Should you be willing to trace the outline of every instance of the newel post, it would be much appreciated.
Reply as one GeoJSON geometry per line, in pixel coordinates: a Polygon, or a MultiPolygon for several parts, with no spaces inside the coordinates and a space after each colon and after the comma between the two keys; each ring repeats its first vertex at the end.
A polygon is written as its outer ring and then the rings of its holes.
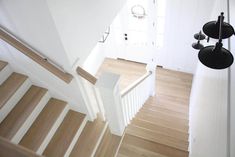
{"type": "Polygon", "coordinates": [[[155,84],[156,78],[156,65],[153,61],[149,63],[148,63],[146,67],[146,70],[152,72],[152,73],[150,77],[151,77],[150,82],[150,95],[152,96],[156,95],[155,94],[156,89],[155,91],[156,86],[156,82],[155,84]]]}
{"type": "Polygon", "coordinates": [[[102,73],[96,85],[100,92],[100,94],[103,100],[103,103],[105,111],[105,115],[110,127],[111,133],[120,136],[122,136],[124,132],[125,127],[123,113],[121,101],[121,98],[119,89],[119,85],[120,75],[115,74],[113,73],[105,72],[103,73],[102,73]]]}

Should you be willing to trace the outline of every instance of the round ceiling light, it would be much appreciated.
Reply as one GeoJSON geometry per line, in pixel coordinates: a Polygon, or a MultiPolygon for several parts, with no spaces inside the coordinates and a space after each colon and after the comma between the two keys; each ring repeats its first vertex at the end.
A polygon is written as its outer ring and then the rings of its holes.
{"type": "Polygon", "coordinates": [[[141,19],[145,17],[146,15],[144,7],[140,5],[135,5],[131,8],[131,12],[133,16],[139,19],[141,19]]]}

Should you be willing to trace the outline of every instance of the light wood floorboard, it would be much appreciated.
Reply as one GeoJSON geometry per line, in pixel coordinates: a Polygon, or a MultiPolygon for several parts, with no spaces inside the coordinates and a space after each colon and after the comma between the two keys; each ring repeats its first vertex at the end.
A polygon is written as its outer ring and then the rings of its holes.
{"type": "Polygon", "coordinates": [[[50,130],[57,119],[65,107],[67,103],[63,101],[57,99],[51,98],[45,107],[39,115],[35,121],[27,132],[22,139],[19,144],[23,146],[36,152],[40,146],[50,130]]]}
{"type": "Polygon", "coordinates": [[[4,119],[0,125],[0,136],[4,137],[5,138],[10,139],[15,135],[22,125],[26,120],[31,113],[38,104],[43,96],[46,94],[47,90],[43,88],[35,86],[31,86],[30,88],[22,98],[11,111],[5,119],[4,119]]]}
{"type": "Polygon", "coordinates": [[[107,128],[104,135],[102,140],[96,152],[95,157],[115,157],[115,155],[117,151],[119,144],[121,140],[121,138],[122,137],[118,136],[111,134],[111,133],[108,127],[107,128]]]}
{"type": "Polygon", "coordinates": [[[14,94],[17,90],[24,82],[27,78],[25,75],[20,74],[16,73],[12,73],[7,80],[3,82],[4,83],[0,85],[0,110],[4,105],[14,94]]]}
{"type": "Polygon", "coordinates": [[[3,68],[4,70],[5,65],[6,67],[8,63],[4,61],[2,61],[0,59],[0,72],[3,68]]]}
{"type": "Polygon", "coordinates": [[[70,155],[70,157],[90,157],[92,154],[99,138],[105,126],[105,122],[104,122],[99,118],[98,118],[93,122],[87,122],[81,134],[72,151],[70,155]]]}
{"type": "Polygon", "coordinates": [[[105,71],[115,73],[120,75],[120,90],[126,89],[125,88],[146,73],[146,64],[141,64],[118,59],[117,60],[115,59],[106,58],[103,63],[100,67],[96,75],[98,79],[101,74],[101,73],[105,71]]]}
{"type": "Polygon", "coordinates": [[[85,115],[81,113],[75,111],[69,110],[63,121],[52,138],[50,142],[43,153],[43,155],[50,157],[63,157],[66,152],[70,144],[82,123],[85,117],[85,115]]]}

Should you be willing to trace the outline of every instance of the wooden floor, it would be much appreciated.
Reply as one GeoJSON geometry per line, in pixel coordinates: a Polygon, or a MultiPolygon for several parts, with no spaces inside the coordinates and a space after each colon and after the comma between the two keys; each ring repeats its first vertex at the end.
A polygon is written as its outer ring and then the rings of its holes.
{"type": "Polygon", "coordinates": [[[140,64],[133,62],[129,62],[124,60],[118,59],[119,60],[114,59],[106,58],[103,63],[100,67],[96,75],[97,79],[101,74],[102,72],[106,71],[118,74],[120,75],[120,90],[122,90],[126,88],[126,87],[146,73],[146,65],[144,64],[140,64]]]}
{"type": "MultiPolygon", "coordinates": [[[[188,157],[188,119],[189,105],[188,107],[192,80],[192,75],[190,74],[158,68],[156,70],[156,94],[154,97],[150,97],[127,128],[120,148],[118,153],[118,157],[188,157]]],[[[145,73],[145,65],[121,60],[114,60],[106,59],[101,71],[106,69],[117,72],[121,75],[121,83],[122,89],[135,79],[145,73]],[[135,67],[134,70],[129,71],[129,67],[135,67]],[[122,68],[124,64],[127,68],[122,68]]]]}

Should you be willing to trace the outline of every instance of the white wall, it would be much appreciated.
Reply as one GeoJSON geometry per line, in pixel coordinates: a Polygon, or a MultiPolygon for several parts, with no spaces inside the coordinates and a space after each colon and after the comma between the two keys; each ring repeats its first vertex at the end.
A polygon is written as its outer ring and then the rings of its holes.
{"type": "MultiPolygon", "coordinates": [[[[12,0],[0,0],[0,25],[7,28],[14,34],[19,37],[27,43],[34,48],[38,50],[63,67],[69,72],[73,71],[69,67],[69,63],[67,57],[53,21],[48,8],[45,0],[36,1],[24,0],[20,1],[12,0]]],[[[0,41],[0,58],[10,63],[14,71],[22,73],[27,75],[31,79],[34,84],[47,88],[54,97],[61,99],[68,102],[71,106],[73,108],[83,113],[87,113],[86,107],[82,97],[80,93],[79,87],[75,79],[69,84],[65,83],[33,61],[19,52],[14,48],[7,44],[3,41],[0,41]]]]}
{"type": "Polygon", "coordinates": [[[128,0],[127,2],[113,22],[111,26],[111,32],[109,36],[104,45],[104,50],[107,57],[114,58],[121,58],[134,61],[145,63],[149,63],[153,59],[156,54],[156,15],[157,14],[156,7],[159,5],[155,1],[149,0],[128,0]],[[144,6],[145,11],[147,16],[142,19],[138,19],[134,17],[131,13],[131,8],[136,4],[144,6]],[[128,40],[124,40],[125,37],[124,34],[127,34],[128,40]],[[154,21],[155,25],[152,25],[154,21]]]}
{"type": "Polygon", "coordinates": [[[25,0],[18,1],[16,0],[0,0],[0,24],[8,29],[15,35],[25,41],[31,46],[52,60],[59,65],[63,67],[70,71],[67,57],[57,31],[54,23],[49,11],[47,4],[45,0],[35,0],[37,1],[25,0]]]}
{"type": "MultiPolygon", "coordinates": [[[[110,24],[118,11],[122,6],[125,0],[114,0],[116,1],[105,0],[93,1],[89,0],[85,1],[71,0],[66,1],[50,0],[39,0],[35,1],[25,0],[20,1],[14,0],[0,0],[0,25],[6,28],[20,39],[24,41],[47,57],[55,63],[74,75],[76,77],[77,75],[74,69],[76,68],[77,64],[82,65],[93,49],[103,33],[110,24]]],[[[75,79],[68,85],[34,62],[4,42],[0,42],[0,46],[1,50],[0,54],[0,58],[9,62],[15,71],[20,72],[29,76],[33,83],[49,89],[53,96],[64,100],[70,103],[71,106],[81,112],[86,113],[88,112],[80,92],[80,87],[78,83],[79,79],[75,79]]],[[[93,62],[89,62],[88,66],[92,68],[93,62]]],[[[99,55],[98,50],[95,55],[99,55]]],[[[103,59],[101,58],[99,62],[103,59]]]]}
{"type": "Polygon", "coordinates": [[[96,74],[99,68],[103,62],[105,58],[104,48],[104,44],[102,43],[97,43],[97,44],[93,49],[90,54],[87,58],[82,67],[91,74],[93,75],[97,75],[96,74]]]}
{"type": "MultiPolygon", "coordinates": [[[[231,107],[231,129],[230,131],[231,135],[230,140],[231,138],[231,146],[230,148],[231,152],[230,157],[231,157],[235,156],[235,124],[235,63],[233,63],[233,65],[231,67],[231,87],[230,85],[231,91],[230,95],[231,107]]],[[[235,28],[235,2],[234,0],[230,0],[230,21],[234,28],[235,28]]],[[[233,54],[233,55],[235,59],[235,36],[234,36],[232,37],[231,38],[231,51],[233,54]]]]}
{"type": "Polygon", "coordinates": [[[21,73],[27,75],[33,83],[35,85],[37,85],[45,88],[49,90],[50,94],[54,97],[68,102],[71,108],[72,108],[78,111],[86,114],[87,110],[79,89],[79,87],[76,81],[76,79],[74,79],[68,84],[66,83],[49,72],[41,66],[24,55],[14,48],[8,45],[2,41],[0,41],[0,59],[8,62],[13,69],[13,71],[21,73]]]}
{"type": "Polygon", "coordinates": [[[190,157],[226,157],[227,131],[227,70],[223,70],[219,71],[210,69],[199,63],[193,82],[193,86],[191,94],[190,107],[190,157]]]}
{"type": "MultiPolygon", "coordinates": [[[[148,32],[146,32],[148,38],[146,44],[138,46],[132,45],[122,39],[124,39],[123,34],[126,33],[128,25],[127,18],[130,14],[130,8],[126,7],[126,10],[122,10],[119,16],[120,20],[124,26],[119,26],[121,31],[122,32],[112,32],[111,36],[106,44],[108,48],[106,51],[107,52],[107,56],[115,58],[119,57],[136,61],[143,62],[147,62],[153,58],[157,64],[169,69],[177,70],[192,73],[194,73],[196,68],[197,62],[197,55],[198,51],[193,49],[191,46],[192,43],[197,41],[193,37],[194,34],[199,32],[202,28],[202,25],[210,19],[211,14],[213,7],[214,0],[175,0],[173,1],[169,0],[165,0],[165,14],[163,9],[163,21],[165,26],[162,33],[163,35],[163,45],[159,47],[159,42],[160,42],[158,38],[160,34],[157,34],[159,28],[158,25],[161,21],[158,21],[159,18],[158,11],[162,9],[162,8],[158,8],[159,4],[157,3],[162,0],[157,0],[155,5],[149,0],[149,5],[146,9],[147,14],[148,32]],[[116,42],[115,38],[119,38],[123,40],[120,44],[116,42]],[[155,22],[155,27],[151,24],[155,22]],[[151,42],[155,42],[154,46],[151,42]],[[119,53],[121,52],[126,54],[119,53]]],[[[143,25],[146,23],[142,20],[143,25]]],[[[138,4],[140,0],[135,3],[138,4]]]]}
{"type": "Polygon", "coordinates": [[[48,5],[51,13],[55,22],[56,26],[61,38],[71,65],[78,63],[78,64],[82,65],[102,35],[111,23],[113,19],[124,4],[125,0],[95,0],[97,1],[89,0],[47,0],[48,5]]]}
{"type": "MultiPolygon", "coordinates": [[[[194,76],[192,89],[191,93],[190,104],[190,157],[200,157],[198,156],[207,157],[227,157],[227,120],[228,90],[228,69],[220,70],[216,70],[210,69],[206,67],[200,63],[198,63],[196,72],[194,76]]],[[[211,20],[216,20],[221,11],[225,12],[226,19],[227,17],[227,12],[226,3],[222,0],[216,0],[213,8],[211,16],[211,20]]],[[[226,41],[224,42],[225,47],[227,46],[226,41]]]]}

